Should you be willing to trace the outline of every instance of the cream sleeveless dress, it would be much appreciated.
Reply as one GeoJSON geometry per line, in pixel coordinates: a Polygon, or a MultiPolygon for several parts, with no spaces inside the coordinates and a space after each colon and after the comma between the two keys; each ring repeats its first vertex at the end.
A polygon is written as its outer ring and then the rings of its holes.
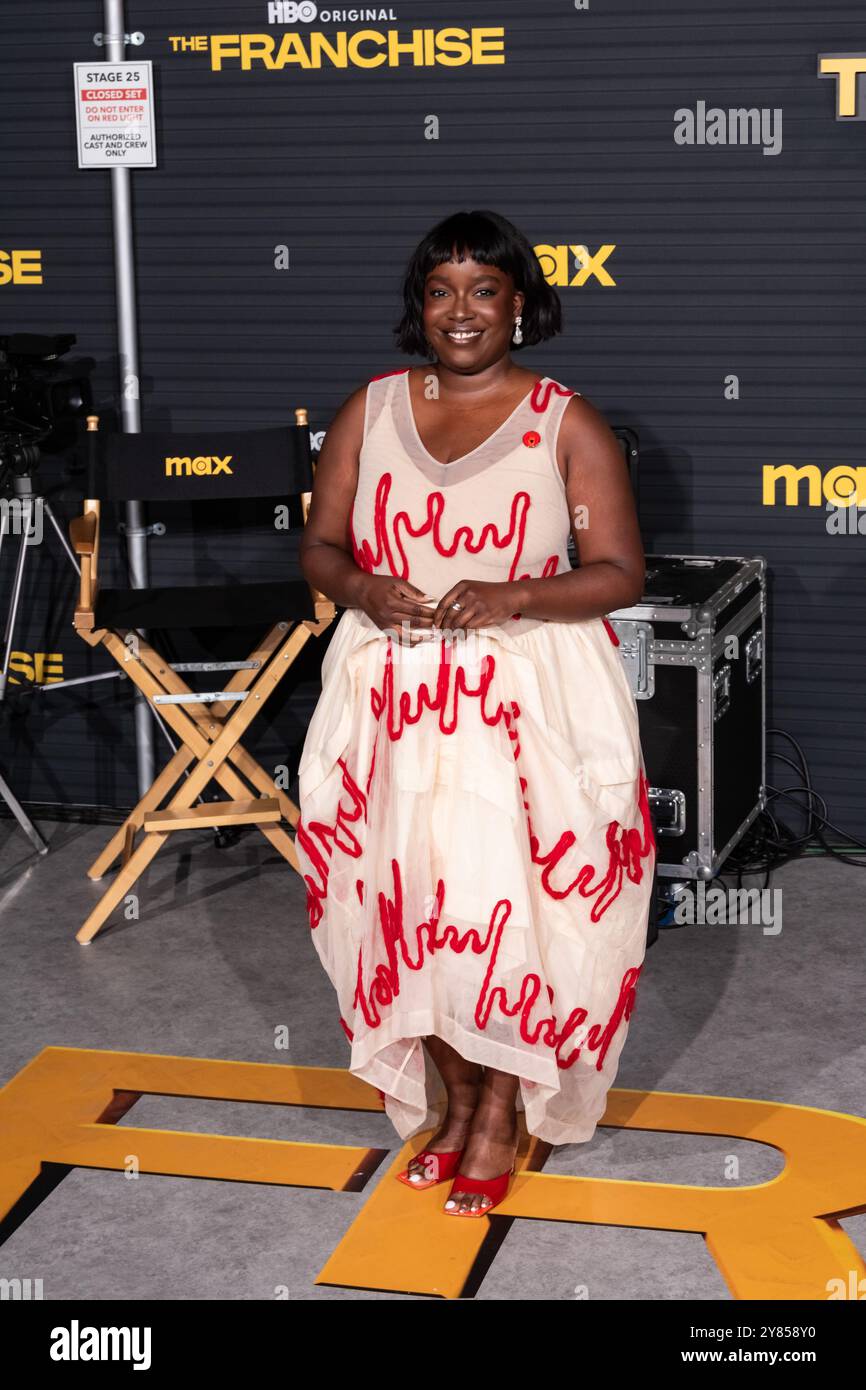
{"type": "MultiPolygon", "coordinates": [[[[459,638],[441,631],[412,646],[379,629],[361,609],[349,608],[340,616],[322,664],[322,691],[306,735],[299,771],[300,818],[296,839],[313,942],[337,995],[341,1024],[351,1047],[350,1071],[382,1091],[387,1113],[402,1139],[436,1126],[444,1111],[445,1088],[420,1039],[436,1034],[467,1059],[519,1076],[518,1104],[529,1132],[554,1144],[589,1141],[603,1112],[625,1040],[643,960],[655,854],[634,700],[610,626],[601,618],[570,622],[513,617],[459,638]]],[[[557,434],[571,391],[545,376],[483,444],[452,463],[440,464],[424,449],[413,418],[406,370],[370,380],[351,529],[355,561],[368,572],[405,577],[436,601],[461,578],[500,582],[568,572],[569,506],[556,459],[557,434]]]]}

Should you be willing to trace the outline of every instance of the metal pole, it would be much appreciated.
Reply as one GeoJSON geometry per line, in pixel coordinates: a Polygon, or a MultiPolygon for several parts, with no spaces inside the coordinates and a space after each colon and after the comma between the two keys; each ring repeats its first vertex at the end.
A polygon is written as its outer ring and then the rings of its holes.
{"type": "MultiPolygon", "coordinates": [[[[134,247],[131,200],[131,170],[126,167],[112,167],[110,171],[112,198],[118,346],[120,372],[121,417],[124,432],[137,433],[141,430],[140,418],[139,375],[134,247]]],[[[129,580],[132,588],[145,588],[148,583],[147,536],[142,502],[126,503],[126,533],[129,561],[129,580]]],[[[136,689],[134,706],[139,796],[144,795],[154,780],[154,734],[150,708],[145,697],[136,689]]],[[[125,22],[123,0],[104,0],[104,47],[107,60],[115,62],[125,61],[125,22]]]]}

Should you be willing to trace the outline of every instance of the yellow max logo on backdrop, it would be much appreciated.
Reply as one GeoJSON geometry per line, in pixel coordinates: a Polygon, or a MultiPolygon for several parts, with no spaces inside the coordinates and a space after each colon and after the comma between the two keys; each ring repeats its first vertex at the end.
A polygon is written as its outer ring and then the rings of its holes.
{"type": "Polygon", "coordinates": [[[539,260],[543,274],[550,284],[558,287],[583,285],[592,274],[602,285],[611,286],[616,283],[603,264],[616,248],[614,244],[604,244],[593,255],[584,244],[566,245],[554,245],[540,244],[533,248],[539,260]]]}
{"type": "Polygon", "coordinates": [[[450,27],[441,29],[414,29],[402,37],[398,30],[362,29],[352,33],[341,31],[335,34],[288,32],[279,37],[269,34],[228,34],[169,36],[168,42],[173,52],[209,52],[213,72],[229,67],[249,72],[254,65],[269,71],[280,71],[288,67],[319,69],[326,65],[336,68],[420,67],[504,64],[504,28],[450,27]]]}
{"type": "Polygon", "coordinates": [[[10,655],[10,671],[18,675],[9,674],[10,684],[21,684],[25,682],[37,685],[41,685],[63,681],[63,653],[13,651],[10,655]]]}
{"type": "Polygon", "coordinates": [[[866,119],[866,103],[860,100],[862,83],[858,80],[866,71],[866,54],[851,54],[845,55],[825,54],[818,56],[818,77],[836,78],[836,119],[849,119],[862,120],[866,119]]]}
{"type": "Polygon", "coordinates": [[[214,476],[221,473],[234,474],[229,462],[233,456],[229,455],[222,458],[218,456],[170,457],[165,457],[165,476],[214,476]]]}
{"type": "Polygon", "coordinates": [[[43,284],[41,251],[37,249],[25,250],[0,251],[0,286],[11,283],[20,284],[43,284]]]}
{"type": "Polygon", "coordinates": [[[816,465],[795,466],[790,464],[778,465],[765,465],[763,469],[763,506],[777,505],[777,484],[781,478],[784,482],[784,506],[800,506],[800,483],[805,481],[807,485],[807,506],[821,506],[825,500],[835,506],[866,505],[866,467],[855,467],[843,465],[832,468],[823,475],[816,465]]]}

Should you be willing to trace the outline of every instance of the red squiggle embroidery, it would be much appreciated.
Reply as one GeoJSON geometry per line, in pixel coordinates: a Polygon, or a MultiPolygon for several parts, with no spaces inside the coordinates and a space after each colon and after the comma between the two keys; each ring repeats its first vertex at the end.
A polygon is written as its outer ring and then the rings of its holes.
{"type": "Polygon", "coordinates": [[[495,548],[503,549],[512,544],[515,534],[519,533],[517,544],[508,575],[508,581],[512,579],[521,554],[525,536],[527,518],[531,503],[529,494],[524,491],[515,493],[511,501],[509,529],[501,536],[495,523],[491,520],[484,523],[477,541],[473,540],[473,528],[467,525],[458,526],[453,535],[453,544],[449,547],[443,543],[440,524],[445,504],[445,496],[440,490],[427,495],[427,520],[415,530],[412,526],[407,511],[397,512],[394,519],[395,538],[398,525],[402,523],[410,535],[417,538],[430,532],[434,547],[441,556],[449,558],[455,554],[462,536],[466,536],[465,547],[470,554],[477,554],[485,548],[489,538],[495,548]]]}
{"type": "MultiPolygon", "coordinates": [[[[411,950],[405,933],[401,871],[398,861],[392,857],[393,899],[383,892],[378,894],[380,924],[386,959],[378,963],[369,982],[365,985],[363,951],[359,949],[356,988],[353,1004],[371,1030],[381,1025],[382,1011],[399,996],[401,966],[417,972],[436,951],[447,948],[460,955],[468,949],[477,955],[489,954],[488,964],[474,1010],[474,1020],[480,1031],[485,1029],[495,1006],[506,1017],[519,1016],[519,1034],[532,1047],[541,1043],[554,1050],[559,1069],[570,1068],[580,1055],[581,1046],[575,1048],[564,1058],[559,1055],[561,1047],[588,1019],[587,1009],[574,1007],[561,1026],[552,1011],[532,1022],[531,1016],[542,989],[540,977],[531,971],[524,976],[516,1002],[510,1003],[504,986],[490,987],[503,931],[513,906],[508,899],[500,899],[494,906],[485,934],[471,927],[461,934],[453,924],[447,924],[441,933],[437,931],[445,895],[443,880],[437,881],[436,906],[429,919],[416,925],[411,950]]],[[[592,1051],[598,1051],[597,1069],[601,1070],[609,1045],[623,1017],[628,1020],[634,1004],[636,983],[643,967],[630,967],[624,974],[615,1006],[605,1026],[594,1024],[586,1031],[585,1044],[592,1051]]],[[[547,985],[547,994],[552,1005],[553,989],[547,985]]]]}
{"type": "Polygon", "coordinates": [[[558,395],[564,397],[574,396],[575,392],[563,387],[552,380],[545,383],[537,383],[530,398],[530,404],[535,413],[544,413],[548,408],[551,396],[554,392],[558,395]]]}
{"type": "MultiPolygon", "coordinates": [[[[439,666],[433,694],[425,682],[419,682],[414,700],[409,691],[402,691],[395,700],[393,646],[388,642],[381,688],[371,687],[371,709],[379,725],[366,786],[368,792],[375,762],[379,734],[384,727],[392,743],[402,737],[405,726],[417,724],[426,709],[437,713],[440,732],[446,735],[456,731],[461,696],[477,698],[482,721],[490,727],[504,723],[516,763],[521,752],[517,723],[521,711],[516,701],[510,700],[508,709],[500,700],[492,710],[486,706],[495,671],[495,659],[487,653],[482,659],[478,686],[469,686],[464,668],[453,660],[452,645],[444,641],[439,646],[439,666]]],[[[621,891],[625,876],[639,884],[643,874],[642,860],[656,850],[649,807],[647,782],[641,769],[638,782],[638,801],[643,829],[625,828],[615,819],[608,824],[605,839],[609,862],[603,874],[591,864],[583,864],[574,879],[562,889],[554,886],[551,880],[563,856],[577,842],[574,832],[566,828],[550,851],[543,854],[532,824],[525,777],[518,770],[532,862],[541,867],[540,883],[550,897],[562,901],[576,889],[582,897],[595,899],[589,918],[597,923],[621,891]]],[[[348,827],[362,816],[366,820],[367,800],[340,759],[343,785],[350,793],[349,808],[339,802],[334,828],[315,821],[310,827],[299,821],[297,831],[299,842],[316,868],[320,881],[305,875],[308,891],[307,903],[311,927],[319,925],[327,892],[328,861],[311,836],[317,835],[329,858],[333,844],[356,859],[362,852],[360,843],[348,827]]],[[[364,888],[359,880],[359,899],[364,888]]]]}
{"type": "MultiPolygon", "coordinates": [[[[552,874],[563,855],[576,842],[572,831],[565,831],[551,852],[546,855],[538,854],[539,842],[530,829],[531,851],[533,862],[544,866],[541,877],[542,885],[552,898],[561,899],[567,897],[576,887],[583,898],[596,897],[596,901],[590,912],[591,919],[596,923],[621,891],[624,874],[634,883],[641,882],[643,871],[641,860],[655,849],[650,820],[644,816],[644,834],[636,829],[624,829],[616,819],[608,824],[605,841],[609,857],[607,869],[598,882],[593,882],[593,877],[597,872],[591,864],[583,865],[574,879],[563,890],[553,887],[550,880],[552,874]]],[[[641,810],[645,799],[641,787],[641,810]]]]}
{"type": "Polygon", "coordinates": [[[460,694],[478,698],[481,717],[485,724],[493,726],[500,722],[503,713],[501,701],[494,714],[487,710],[486,700],[495,671],[494,658],[487,653],[480,662],[481,674],[476,688],[468,686],[465,667],[453,661],[453,646],[448,640],[439,643],[439,666],[435,683],[435,694],[431,694],[426,682],[418,682],[414,712],[411,693],[402,690],[395,704],[393,652],[393,644],[388,642],[381,689],[372,686],[370,694],[372,711],[378,721],[386,713],[385,726],[392,741],[401,738],[405,725],[417,723],[425,708],[438,712],[439,729],[444,734],[452,734],[457,726],[460,694]],[[452,691],[451,669],[454,666],[453,697],[448,701],[452,691]],[[452,709],[447,713],[449,702],[452,709]]]}
{"type": "Polygon", "coordinates": [[[350,804],[347,808],[338,801],[334,827],[318,821],[307,824],[302,817],[297,821],[295,838],[311,861],[318,876],[318,880],[305,873],[304,880],[307,886],[306,904],[311,930],[317,927],[323,915],[329,874],[329,862],[334,844],[352,858],[360,858],[363,846],[349,827],[361,819],[366,820],[368,799],[351,776],[343,759],[339,757],[338,762],[343,771],[342,784],[349,794],[350,804]]]}
{"type": "MultiPolygon", "coordinates": [[[[621,891],[624,873],[635,883],[641,882],[643,871],[641,860],[656,850],[649,808],[648,791],[644,773],[640,769],[638,780],[638,803],[641,814],[643,833],[636,828],[624,829],[616,819],[608,824],[606,835],[606,845],[609,856],[607,870],[598,883],[592,883],[595,867],[588,864],[583,865],[574,880],[564,889],[556,889],[550,884],[551,875],[564,855],[576,842],[576,835],[570,830],[565,830],[549,854],[540,854],[538,838],[533,831],[527,794],[527,779],[519,775],[527,824],[532,862],[542,866],[541,883],[550,896],[562,900],[576,888],[583,897],[597,896],[597,900],[590,912],[591,921],[597,922],[621,891]]],[[[519,706],[511,700],[511,710],[502,712],[512,743],[512,752],[516,762],[519,756],[519,740],[511,724],[520,714],[519,706]]]]}
{"type": "MultiPolygon", "coordinates": [[[[395,704],[392,645],[388,643],[382,689],[371,688],[371,707],[378,721],[386,711],[386,728],[392,741],[401,737],[406,724],[417,723],[425,708],[438,712],[439,731],[450,735],[457,726],[460,693],[479,698],[481,718],[490,727],[504,721],[516,762],[521,751],[515,722],[521,713],[517,702],[512,700],[508,710],[500,700],[494,712],[487,710],[486,701],[495,672],[495,659],[488,654],[480,662],[482,673],[477,688],[468,687],[464,667],[456,665],[451,699],[452,646],[442,641],[434,696],[425,682],[419,682],[414,710],[410,693],[402,690],[395,704]],[[445,716],[450,702],[450,717],[445,716]]],[[[623,828],[616,819],[608,824],[605,841],[608,854],[607,870],[595,881],[598,872],[592,864],[584,864],[572,882],[562,890],[552,886],[551,878],[559,862],[576,841],[575,832],[566,829],[548,855],[540,853],[539,838],[534,834],[527,798],[527,780],[519,774],[527,825],[532,861],[542,867],[541,882],[546,892],[555,899],[565,899],[576,887],[581,896],[597,898],[590,911],[591,920],[596,923],[621,891],[624,875],[636,883],[641,882],[643,870],[641,860],[655,849],[645,778],[641,770],[637,790],[643,830],[623,828]]]]}
{"type": "Polygon", "coordinates": [[[453,557],[462,542],[467,553],[478,554],[490,543],[497,549],[504,549],[514,544],[514,552],[507,580],[513,579],[523,548],[531,497],[524,491],[516,492],[511,501],[509,527],[501,536],[495,522],[489,520],[483,524],[476,540],[472,527],[462,524],[455,529],[450,545],[442,535],[442,523],[446,500],[444,493],[439,490],[431,490],[427,497],[426,518],[415,528],[407,511],[402,510],[395,513],[390,531],[388,517],[389,497],[393,480],[391,472],[384,471],[377,482],[374,503],[374,540],[372,545],[365,539],[357,543],[352,530],[353,553],[357,564],[367,572],[375,572],[385,559],[392,576],[404,579],[409,579],[409,562],[399,533],[401,527],[413,539],[429,534],[435,550],[447,559],[453,557]]]}

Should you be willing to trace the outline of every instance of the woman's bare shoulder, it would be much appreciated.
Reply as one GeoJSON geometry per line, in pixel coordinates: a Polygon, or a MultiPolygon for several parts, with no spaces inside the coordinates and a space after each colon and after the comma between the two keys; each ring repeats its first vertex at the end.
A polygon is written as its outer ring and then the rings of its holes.
{"type": "Polygon", "coordinates": [[[609,446],[612,441],[618,447],[616,439],[604,414],[586,396],[576,393],[569,400],[563,413],[560,431],[560,441],[571,448],[581,448],[602,444],[609,446]]]}

